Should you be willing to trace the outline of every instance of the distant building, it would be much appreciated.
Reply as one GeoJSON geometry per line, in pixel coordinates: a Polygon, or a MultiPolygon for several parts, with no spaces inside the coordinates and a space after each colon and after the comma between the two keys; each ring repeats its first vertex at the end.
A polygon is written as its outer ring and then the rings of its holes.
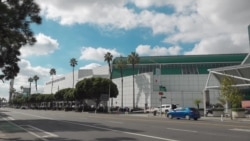
{"type": "MultiPolygon", "coordinates": [[[[58,90],[66,88],[72,88],[73,82],[73,75],[72,73],[68,73],[70,74],[67,74],[58,78],[54,78],[53,83],[53,88],[52,85],[52,81],[50,81],[46,82],[43,93],[46,94],[50,94],[52,90],[52,93],[56,93],[58,90]]],[[[109,78],[108,66],[101,66],[103,67],[99,67],[92,69],[82,69],[74,71],[74,85],[76,85],[77,82],[84,79],[85,78],[98,77],[109,78]]]]}

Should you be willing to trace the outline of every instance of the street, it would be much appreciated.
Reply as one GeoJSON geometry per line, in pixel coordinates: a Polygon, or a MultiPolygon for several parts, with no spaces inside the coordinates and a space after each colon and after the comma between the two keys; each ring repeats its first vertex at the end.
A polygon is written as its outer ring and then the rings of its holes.
{"type": "Polygon", "coordinates": [[[164,117],[147,116],[145,113],[143,116],[130,114],[129,115],[121,114],[100,114],[80,112],[74,112],[35,110],[26,110],[6,108],[4,109],[0,109],[0,140],[7,141],[7,140],[26,141],[31,141],[35,140],[40,141],[153,141],[198,141],[196,140],[208,141],[216,140],[221,141],[233,141],[237,140],[242,141],[249,141],[250,137],[250,122],[232,121],[226,121],[203,119],[202,117],[199,121],[187,120],[168,119],[164,117]]]}

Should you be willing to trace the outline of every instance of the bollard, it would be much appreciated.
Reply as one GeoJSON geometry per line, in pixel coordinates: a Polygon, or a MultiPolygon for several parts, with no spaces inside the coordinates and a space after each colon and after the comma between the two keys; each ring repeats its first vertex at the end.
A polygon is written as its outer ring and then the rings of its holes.
{"type": "Polygon", "coordinates": [[[221,114],[221,122],[223,122],[223,114],[221,114]]]}

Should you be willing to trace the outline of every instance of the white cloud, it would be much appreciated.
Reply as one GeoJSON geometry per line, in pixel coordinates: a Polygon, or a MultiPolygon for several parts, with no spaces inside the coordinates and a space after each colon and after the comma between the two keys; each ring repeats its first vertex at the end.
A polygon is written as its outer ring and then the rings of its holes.
{"type": "Polygon", "coordinates": [[[68,0],[37,0],[37,1],[40,5],[42,9],[42,13],[46,16],[46,18],[55,20],[60,22],[60,24],[65,25],[69,25],[77,23],[81,24],[88,23],[96,24],[102,26],[112,26],[112,27],[128,29],[135,26],[136,24],[135,18],[133,12],[133,11],[125,7],[123,7],[125,3],[124,2],[123,0],[104,0],[100,1],[94,0],[89,1],[75,0],[71,2],[68,2],[68,0]]]}
{"type": "MultiPolygon", "coordinates": [[[[50,76],[49,74],[50,68],[46,68],[39,66],[32,66],[28,60],[21,59],[21,60],[18,64],[21,69],[14,81],[14,88],[15,88],[17,92],[22,90],[20,88],[21,86],[29,88],[30,86],[29,81],[28,83],[28,78],[33,76],[36,75],[40,78],[39,79],[37,82],[38,92],[42,93],[43,91],[44,85],[46,81],[50,80],[50,76]]],[[[4,97],[7,99],[9,99],[9,81],[4,81],[6,82],[0,85],[0,97],[4,97]]],[[[31,87],[31,93],[36,93],[35,84],[36,83],[32,82],[31,87]]]]}
{"type": "Polygon", "coordinates": [[[28,46],[30,45],[25,46],[20,49],[21,55],[23,57],[25,57],[33,55],[39,56],[42,55],[46,55],[52,53],[57,49],[59,48],[59,43],[54,39],[41,33],[39,33],[39,34],[35,36],[37,40],[37,42],[32,46],[28,46]]]}
{"type": "MultiPolygon", "coordinates": [[[[195,45],[195,47],[190,51],[185,52],[186,55],[195,54],[220,54],[241,53],[245,53],[250,51],[248,45],[246,44],[242,44],[241,40],[242,41],[247,40],[247,36],[243,35],[234,35],[232,36],[228,35],[224,35],[213,37],[207,38],[202,40],[202,41],[195,45]]],[[[245,43],[244,41],[243,43],[245,43]]]]}
{"type": "Polygon", "coordinates": [[[0,98],[4,98],[8,100],[9,98],[9,81],[5,81],[3,84],[1,80],[0,82],[1,83],[0,88],[0,98]]]}
{"type": "MultiPolygon", "coordinates": [[[[164,42],[174,44],[178,46],[181,43],[196,43],[199,45],[206,43],[210,49],[212,45],[216,45],[214,41],[211,45],[208,41],[213,38],[223,35],[234,36],[235,34],[239,34],[244,37],[247,36],[247,27],[250,22],[250,5],[249,0],[243,0],[239,1],[231,0],[221,0],[212,2],[209,0],[176,0],[172,1],[160,0],[123,0],[119,1],[115,0],[105,0],[99,1],[95,0],[87,1],[76,0],[69,3],[67,0],[37,0],[41,7],[44,15],[49,19],[55,20],[64,25],[81,24],[90,23],[104,28],[102,29],[123,29],[127,30],[139,27],[146,27],[150,29],[154,35],[161,34],[166,35],[164,42]],[[173,13],[169,13],[157,12],[157,10],[151,10],[157,7],[173,8],[173,13]],[[129,3],[133,3],[141,10],[130,9],[125,5],[129,3]]],[[[235,42],[238,42],[237,46],[243,47],[249,41],[234,37],[233,42],[227,42],[228,46],[233,46],[235,42]]],[[[216,50],[221,53],[225,53],[223,47],[224,46],[217,46],[216,50]]],[[[221,43],[226,40],[222,38],[217,38],[221,40],[216,41],[221,43]]],[[[228,49],[231,51],[238,51],[234,49],[228,49]]],[[[193,51],[197,50],[197,46],[193,51]]],[[[101,57],[96,60],[100,60],[101,57]]],[[[86,58],[82,56],[81,58],[86,58]]]]}
{"type": "Polygon", "coordinates": [[[109,52],[113,55],[113,59],[114,58],[120,55],[116,50],[117,49],[108,49],[100,47],[96,48],[92,47],[82,47],[81,53],[80,60],[91,60],[100,62],[104,62],[104,55],[108,52],[109,52]]]}
{"type": "Polygon", "coordinates": [[[173,7],[176,12],[179,13],[189,13],[189,11],[193,11],[194,10],[196,5],[194,4],[195,0],[171,0],[173,1],[169,0],[131,0],[131,2],[133,2],[137,7],[142,8],[157,7],[161,7],[168,6],[173,7]]]}
{"type": "Polygon", "coordinates": [[[79,68],[80,69],[91,69],[96,68],[101,66],[101,65],[96,63],[92,63],[90,64],[89,64],[79,68]]]}
{"type": "MultiPolygon", "coordinates": [[[[29,87],[28,77],[34,77],[32,76],[37,75],[39,78],[38,82],[37,80],[39,92],[42,92],[43,88],[44,82],[50,80],[50,76],[49,74],[50,68],[46,68],[39,66],[32,66],[28,60],[25,60],[23,59],[18,63],[20,68],[21,68],[19,73],[17,77],[15,79],[15,88],[18,89],[21,87],[19,86],[28,87],[29,87]]],[[[36,92],[34,91],[33,91],[35,87],[35,83],[32,83],[33,87],[32,92],[36,92]]]]}
{"type": "Polygon", "coordinates": [[[175,46],[167,48],[168,47],[162,47],[156,46],[152,48],[151,47],[150,45],[139,45],[136,49],[136,51],[139,55],[144,56],[142,55],[155,56],[171,55],[176,55],[180,53],[181,49],[179,46],[175,46]]]}

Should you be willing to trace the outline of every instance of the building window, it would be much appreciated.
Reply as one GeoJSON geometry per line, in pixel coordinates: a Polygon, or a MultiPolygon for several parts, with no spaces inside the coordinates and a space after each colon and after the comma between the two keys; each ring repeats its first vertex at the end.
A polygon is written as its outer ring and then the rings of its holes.
{"type": "Polygon", "coordinates": [[[182,66],[182,70],[183,74],[198,74],[197,66],[195,65],[190,65],[192,64],[188,65],[184,65],[182,66]]]}

